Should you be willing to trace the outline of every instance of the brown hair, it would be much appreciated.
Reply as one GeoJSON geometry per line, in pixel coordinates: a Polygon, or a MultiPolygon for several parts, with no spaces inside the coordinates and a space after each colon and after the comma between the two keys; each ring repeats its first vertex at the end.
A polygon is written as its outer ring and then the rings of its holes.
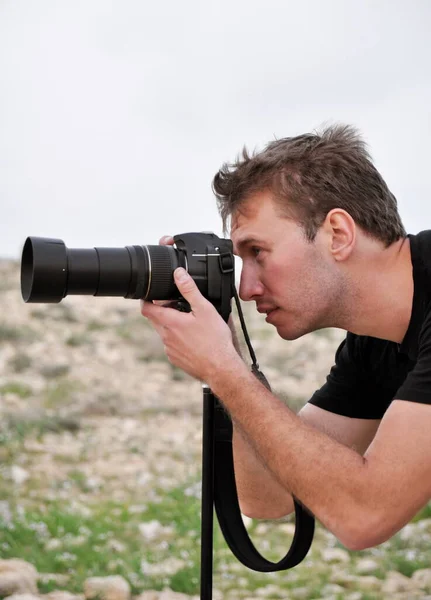
{"type": "Polygon", "coordinates": [[[360,227],[371,236],[381,241],[387,246],[406,235],[398,212],[396,199],[373,164],[365,143],[355,128],[347,125],[334,125],[324,129],[321,133],[312,133],[276,140],[268,144],[261,152],[249,154],[246,148],[233,164],[225,163],[213,179],[213,187],[225,232],[228,220],[252,194],[267,190],[272,192],[283,216],[296,219],[303,228],[308,240],[313,241],[328,212],[336,207],[346,210],[360,227]]]}

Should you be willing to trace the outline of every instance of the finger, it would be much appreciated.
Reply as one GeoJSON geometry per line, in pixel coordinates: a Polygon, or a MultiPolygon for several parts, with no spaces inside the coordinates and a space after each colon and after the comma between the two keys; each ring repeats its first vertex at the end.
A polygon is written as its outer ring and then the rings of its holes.
{"type": "Polygon", "coordinates": [[[164,306],[159,306],[148,301],[141,300],[141,314],[145,317],[153,321],[160,321],[167,317],[167,311],[175,310],[164,306]]]}
{"type": "Polygon", "coordinates": [[[159,239],[159,245],[172,245],[174,244],[174,240],[172,236],[166,235],[159,239]]]}
{"type": "Polygon", "coordinates": [[[155,300],[151,301],[156,305],[161,306],[163,306],[171,308],[176,308],[178,301],[176,300],[155,300]]]}
{"type": "Polygon", "coordinates": [[[184,268],[180,267],[174,270],[174,279],[178,289],[187,302],[188,301],[193,311],[195,309],[207,304],[207,300],[202,295],[193,279],[184,268]]]}

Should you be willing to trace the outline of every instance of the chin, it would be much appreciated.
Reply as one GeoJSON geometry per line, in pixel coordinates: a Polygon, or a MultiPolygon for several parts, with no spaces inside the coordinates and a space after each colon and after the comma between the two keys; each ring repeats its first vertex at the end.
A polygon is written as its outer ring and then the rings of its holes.
{"type": "Polygon", "coordinates": [[[280,326],[276,327],[278,335],[283,339],[288,341],[292,341],[297,339],[309,332],[303,332],[296,330],[297,331],[290,330],[284,327],[280,326]]]}
{"type": "Polygon", "coordinates": [[[276,326],[277,332],[279,336],[283,339],[287,341],[292,341],[297,339],[313,331],[313,328],[309,328],[289,327],[285,325],[276,326]]]}

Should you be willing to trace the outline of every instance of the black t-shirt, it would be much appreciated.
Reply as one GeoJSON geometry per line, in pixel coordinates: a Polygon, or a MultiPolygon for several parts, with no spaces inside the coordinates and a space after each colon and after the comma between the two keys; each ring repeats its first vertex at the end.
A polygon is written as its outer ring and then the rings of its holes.
{"type": "Polygon", "coordinates": [[[337,351],[334,364],[323,387],[314,393],[309,402],[326,410],[345,416],[357,418],[381,419],[393,399],[405,400],[427,404],[431,404],[431,229],[415,235],[409,235],[413,273],[414,289],[412,312],[407,332],[401,344],[368,336],[359,336],[349,332],[337,351]]]}

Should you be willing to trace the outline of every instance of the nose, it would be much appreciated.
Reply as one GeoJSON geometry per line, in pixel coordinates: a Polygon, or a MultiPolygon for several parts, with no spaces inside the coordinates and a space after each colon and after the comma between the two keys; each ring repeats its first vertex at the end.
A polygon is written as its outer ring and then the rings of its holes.
{"type": "Polygon", "coordinates": [[[264,289],[262,284],[256,276],[249,272],[243,267],[241,274],[239,291],[239,295],[242,301],[247,301],[254,300],[255,298],[263,295],[264,289]]]}

